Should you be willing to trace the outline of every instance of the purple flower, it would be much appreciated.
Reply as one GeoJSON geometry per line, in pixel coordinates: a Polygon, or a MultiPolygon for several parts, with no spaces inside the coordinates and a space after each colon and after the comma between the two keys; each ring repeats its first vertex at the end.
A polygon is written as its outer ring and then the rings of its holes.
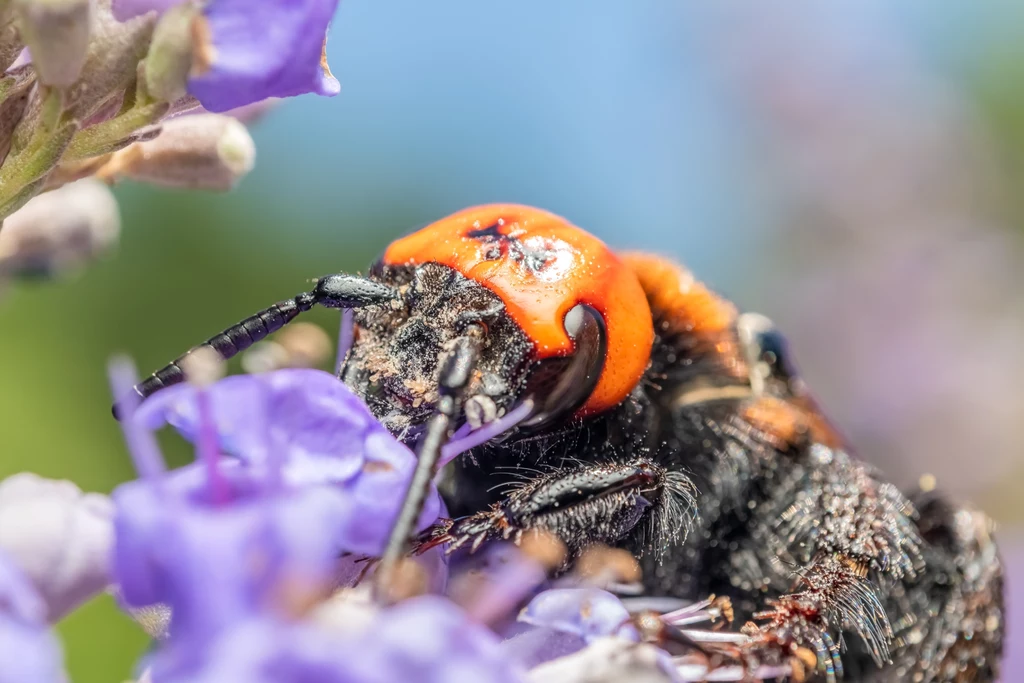
{"type": "Polygon", "coordinates": [[[132,608],[164,603],[172,609],[171,636],[206,637],[226,625],[265,610],[288,609],[287,598],[292,587],[305,586],[311,591],[331,586],[336,559],[341,553],[331,532],[342,509],[340,493],[325,486],[311,487],[300,491],[264,489],[240,466],[224,468],[228,500],[211,500],[212,488],[199,468],[188,468],[177,481],[129,483],[113,492],[116,505],[114,569],[123,602],[132,608]]]}
{"type": "MultiPolygon", "coordinates": [[[[296,487],[326,483],[344,493],[337,542],[345,551],[375,556],[381,553],[415,467],[415,455],[373,418],[364,404],[335,376],[318,370],[289,369],[258,375],[227,377],[205,390],[209,396],[219,447],[252,469],[261,470],[278,463],[285,485],[296,487]]],[[[141,406],[136,419],[148,430],[170,423],[189,440],[198,440],[200,422],[196,388],[180,385],[160,391],[141,406]]],[[[441,513],[440,496],[433,490],[421,515],[419,528],[427,528],[441,513]]]]}
{"type": "Polygon", "coordinates": [[[62,668],[62,655],[58,642],[49,629],[46,619],[48,608],[29,580],[6,555],[0,553],[0,683],[58,683],[65,680],[62,668]]]}
{"type": "Polygon", "coordinates": [[[477,681],[481,683],[511,683],[522,680],[520,670],[503,657],[498,638],[486,628],[468,619],[455,605],[443,598],[427,596],[406,601],[373,616],[359,633],[338,632],[313,622],[294,622],[264,618],[241,623],[209,644],[203,665],[186,675],[153,673],[155,683],[243,681],[248,683],[281,682],[354,683],[386,681],[416,681],[426,683],[454,681],[477,681]]]}
{"type": "MultiPolygon", "coordinates": [[[[209,111],[222,112],[273,97],[286,97],[309,93],[333,97],[341,90],[338,82],[331,74],[326,61],[326,32],[339,0],[211,0],[202,7],[193,32],[193,65],[187,89],[209,111]]],[[[114,0],[114,14],[121,20],[152,11],[162,12],[181,2],[165,0],[114,0]]]]}
{"type": "Polygon", "coordinates": [[[135,17],[154,11],[159,14],[182,2],[182,0],[112,0],[112,10],[114,15],[117,20],[123,22],[135,17]]]}
{"type": "Polygon", "coordinates": [[[606,591],[594,588],[563,588],[548,590],[536,596],[519,616],[519,620],[531,625],[545,627],[579,636],[588,643],[598,638],[612,636],[626,639],[635,642],[639,640],[639,634],[631,622],[629,612],[619,599],[606,591]]]}
{"type": "Polygon", "coordinates": [[[367,658],[375,670],[382,672],[375,680],[415,680],[427,682],[464,681],[498,682],[521,680],[518,668],[504,657],[498,637],[494,633],[470,619],[449,600],[433,596],[425,596],[403,602],[385,611],[376,623],[367,630],[363,639],[368,651],[373,647],[372,656],[367,658]]]}
{"type": "Polygon", "coordinates": [[[221,112],[271,97],[283,97],[309,93],[332,96],[340,92],[340,86],[327,67],[325,46],[327,28],[337,6],[337,0],[283,0],[255,3],[251,0],[214,0],[203,10],[208,24],[210,60],[208,68],[189,80],[189,90],[210,111],[221,112]]]}

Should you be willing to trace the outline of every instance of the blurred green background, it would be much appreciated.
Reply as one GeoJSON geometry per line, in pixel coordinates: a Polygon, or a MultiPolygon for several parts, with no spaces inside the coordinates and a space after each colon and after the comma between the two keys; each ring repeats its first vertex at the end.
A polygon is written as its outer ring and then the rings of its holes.
{"type": "MultiPolygon", "coordinates": [[[[27,469],[106,493],[133,473],[111,413],[104,366],[114,352],[128,352],[146,372],[258,308],[301,291],[319,274],[363,269],[395,235],[468,205],[492,201],[525,201],[563,214],[616,246],[655,249],[679,259],[743,306],[772,315],[789,333],[806,376],[859,452],[905,483],[928,471],[957,494],[980,502],[1001,522],[1012,582],[1024,505],[1017,491],[1024,478],[1024,404],[1018,390],[1024,375],[1024,271],[1021,267],[1024,194],[1024,9],[1005,3],[867,2],[823,9],[804,2],[768,12],[751,0],[702,9],[667,0],[634,3],[529,1],[493,7],[462,0],[439,4],[343,2],[331,34],[329,55],[343,92],[333,100],[303,98],[285,102],[252,127],[258,150],[257,169],[227,196],[118,187],[124,229],[118,254],[63,282],[16,285],[0,293],[0,476],[27,469]]],[[[125,680],[147,641],[108,599],[98,599],[60,624],[72,678],[79,683],[125,680]]],[[[338,320],[328,312],[310,315],[333,333],[338,320]]],[[[174,462],[187,457],[181,445],[166,440],[174,462]]]]}

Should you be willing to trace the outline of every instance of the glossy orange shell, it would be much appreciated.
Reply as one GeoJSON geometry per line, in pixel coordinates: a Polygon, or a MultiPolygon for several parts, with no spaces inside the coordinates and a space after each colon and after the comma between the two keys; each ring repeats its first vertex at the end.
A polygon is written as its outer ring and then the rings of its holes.
{"type": "Polygon", "coordinates": [[[499,204],[470,208],[451,215],[389,245],[382,260],[389,265],[415,265],[434,262],[449,266],[500,296],[508,313],[535,344],[536,359],[571,355],[575,345],[563,326],[566,313],[578,304],[588,304],[604,316],[608,339],[606,362],[600,380],[578,415],[591,415],[613,407],[625,399],[639,381],[648,364],[654,335],[651,313],[646,296],[635,274],[603,242],[554,214],[527,206],[499,204]],[[525,253],[542,255],[542,261],[531,264],[521,256],[525,253]]]}

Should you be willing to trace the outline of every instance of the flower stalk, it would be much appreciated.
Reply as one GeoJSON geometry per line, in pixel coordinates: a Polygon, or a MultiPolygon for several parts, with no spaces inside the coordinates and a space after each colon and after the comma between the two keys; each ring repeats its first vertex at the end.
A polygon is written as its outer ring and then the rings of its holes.
{"type": "Polygon", "coordinates": [[[219,0],[201,3],[190,0],[0,0],[0,225],[37,195],[55,190],[71,182],[93,176],[110,184],[127,179],[160,186],[222,191],[230,189],[251,170],[255,156],[253,143],[244,125],[230,116],[208,116],[191,124],[183,114],[199,108],[219,113],[305,93],[335,95],[338,87],[323,58],[325,35],[338,0],[219,0]]]}

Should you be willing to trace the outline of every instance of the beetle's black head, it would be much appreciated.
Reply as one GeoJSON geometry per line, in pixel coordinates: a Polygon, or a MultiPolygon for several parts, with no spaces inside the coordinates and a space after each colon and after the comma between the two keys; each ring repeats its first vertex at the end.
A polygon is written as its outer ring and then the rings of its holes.
{"type": "Polygon", "coordinates": [[[370,276],[394,287],[400,295],[388,305],[362,309],[355,313],[356,337],[341,374],[343,381],[364,399],[375,417],[396,434],[404,434],[422,424],[432,413],[439,398],[438,381],[442,360],[452,345],[472,327],[482,333],[478,357],[464,394],[466,419],[477,426],[509,411],[520,397],[531,366],[532,344],[505,311],[505,306],[497,295],[447,266],[429,263],[417,266],[377,266],[370,276]]]}
{"type": "Polygon", "coordinates": [[[477,359],[463,395],[463,415],[459,421],[474,429],[500,418],[528,400],[534,411],[521,422],[515,434],[523,435],[566,422],[590,395],[600,374],[605,355],[605,330],[600,316],[590,308],[579,305],[565,316],[566,331],[574,341],[576,349],[570,356],[538,359],[538,347],[507,312],[500,296],[449,266],[433,263],[410,266],[376,265],[369,276],[399,293],[388,305],[368,307],[355,311],[356,337],[341,373],[342,380],[365,400],[374,416],[397,435],[413,434],[432,414],[439,399],[439,376],[446,354],[459,339],[472,332],[480,337],[477,359]]]}

